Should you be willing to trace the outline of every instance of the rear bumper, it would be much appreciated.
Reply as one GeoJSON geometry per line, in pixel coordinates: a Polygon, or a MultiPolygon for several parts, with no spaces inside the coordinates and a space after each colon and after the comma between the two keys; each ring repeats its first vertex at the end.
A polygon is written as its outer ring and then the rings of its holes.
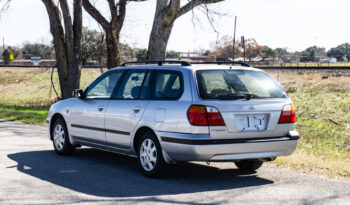
{"type": "Polygon", "coordinates": [[[290,131],[287,136],[276,137],[260,138],[238,139],[226,139],[216,140],[210,139],[210,135],[199,135],[185,134],[161,132],[157,132],[157,135],[161,138],[160,142],[163,150],[163,154],[166,161],[232,161],[246,159],[271,158],[279,156],[284,156],[292,154],[295,150],[298,144],[299,134],[295,131],[290,131]]]}

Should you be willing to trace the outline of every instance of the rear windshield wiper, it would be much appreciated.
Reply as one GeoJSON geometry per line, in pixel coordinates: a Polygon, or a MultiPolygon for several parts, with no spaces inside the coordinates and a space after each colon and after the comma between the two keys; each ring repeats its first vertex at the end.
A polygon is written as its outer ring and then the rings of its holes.
{"type": "Polygon", "coordinates": [[[228,98],[243,99],[250,100],[252,98],[258,98],[258,96],[254,94],[248,93],[225,93],[221,94],[218,94],[217,97],[220,98],[228,98]]]}
{"type": "Polygon", "coordinates": [[[240,92],[236,94],[244,95],[246,100],[250,100],[252,98],[259,98],[259,96],[258,95],[246,92],[240,92]]]}

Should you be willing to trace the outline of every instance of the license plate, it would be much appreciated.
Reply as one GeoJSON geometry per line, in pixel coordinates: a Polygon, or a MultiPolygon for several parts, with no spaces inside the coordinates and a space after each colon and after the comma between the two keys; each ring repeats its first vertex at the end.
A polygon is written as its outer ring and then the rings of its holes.
{"type": "Polygon", "coordinates": [[[237,129],[242,132],[247,131],[261,131],[266,130],[267,126],[266,121],[267,115],[263,114],[258,114],[260,115],[236,115],[235,118],[237,129]]]}

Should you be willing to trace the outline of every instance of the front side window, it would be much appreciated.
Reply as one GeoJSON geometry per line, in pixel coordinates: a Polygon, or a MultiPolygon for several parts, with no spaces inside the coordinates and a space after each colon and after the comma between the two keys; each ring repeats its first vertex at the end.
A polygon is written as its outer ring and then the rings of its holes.
{"type": "Polygon", "coordinates": [[[118,91],[117,95],[117,99],[139,99],[140,91],[141,91],[141,87],[145,78],[147,71],[145,70],[129,70],[126,75],[118,91]]]}
{"type": "Polygon", "coordinates": [[[124,71],[120,70],[118,71],[114,71],[110,72],[103,76],[92,84],[87,90],[84,98],[93,99],[98,98],[96,99],[110,98],[111,94],[112,94],[113,90],[121,76],[123,72],[124,71]]]}
{"type": "Polygon", "coordinates": [[[201,99],[217,99],[230,100],[246,98],[248,94],[250,98],[286,98],[287,96],[283,89],[279,86],[277,82],[264,72],[257,71],[237,70],[206,70],[204,71],[197,71],[197,79],[199,92],[201,99]]]}
{"type": "Polygon", "coordinates": [[[154,86],[152,94],[152,98],[158,100],[176,100],[180,98],[183,92],[183,88],[182,77],[181,73],[176,71],[162,71],[158,72],[155,72],[154,77],[154,86]]]}

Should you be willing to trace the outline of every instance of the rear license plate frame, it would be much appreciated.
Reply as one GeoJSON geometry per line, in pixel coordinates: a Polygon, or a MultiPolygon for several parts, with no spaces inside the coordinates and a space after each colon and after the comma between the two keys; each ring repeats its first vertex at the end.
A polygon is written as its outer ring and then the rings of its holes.
{"type": "Polygon", "coordinates": [[[268,114],[237,114],[239,115],[235,115],[235,124],[237,128],[238,131],[243,132],[265,131],[267,128],[268,118],[268,114]]]}

